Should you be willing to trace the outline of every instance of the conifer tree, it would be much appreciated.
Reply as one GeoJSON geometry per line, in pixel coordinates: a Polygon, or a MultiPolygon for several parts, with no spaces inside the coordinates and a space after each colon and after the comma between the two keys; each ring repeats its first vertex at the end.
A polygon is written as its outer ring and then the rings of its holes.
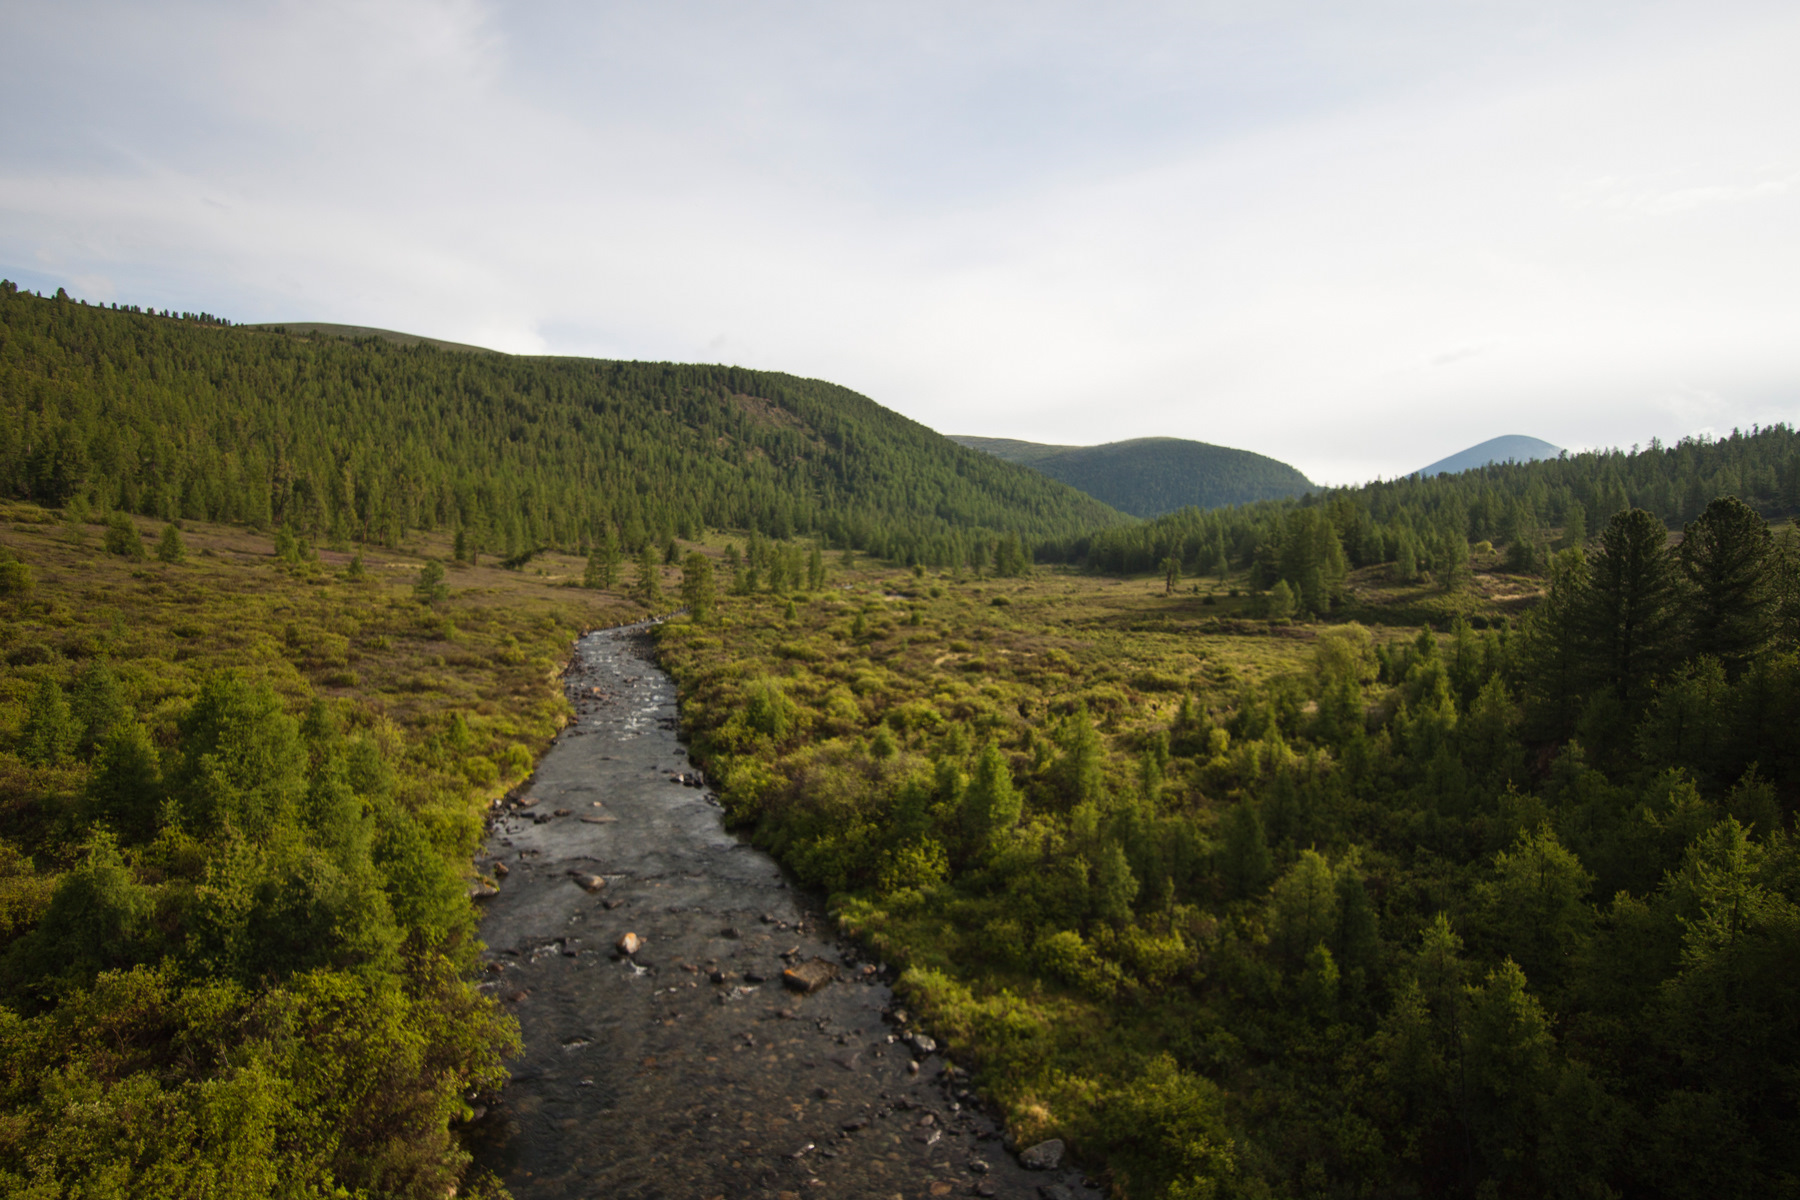
{"type": "Polygon", "coordinates": [[[637,570],[636,586],[643,601],[646,605],[653,607],[661,603],[662,595],[660,580],[660,572],[655,551],[651,544],[646,540],[639,553],[636,564],[637,570]]]}
{"type": "Polygon", "coordinates": [[[609,525],[599,548],[600,562],[600,587],[610,589],[618,580],[618,570],[623,557],[618,535],[616,530],[609,525]]]}
{"type": "Polygon", "coordinates": [[[993,742],[989,742],[978,757],[962,797],[962,807],[965,829],[975,854],[979,857],[993,849],[999,837],[1017,824],[1022,811],[1022,800],[1014,786],[1006,759],[993,742]]]}
{"type": "Polygon", "coordinates": [[[39,682],[28,704],[21,732],[19,755],[25,761],[48,766],[58,765],[67,760],[77,745],[81,732],[62,689],[54,679],[46,677],[39,682]]]}
{"type": "Polygon", "coordinates": [[[1594,685],[1612,690],[1627,714],[1635,714],[1646,698],[1652,679],[1671,662],[1677,633],[1679,579],[1675,563],[1667,548],[1667,532],[1662,522],[1644,509],[1629,509],[1614,515],[1598,538],[1580,603],[1580,627],[1586,643],[1589,675],[1594,685]]]}
{"type": "Polygon", "coordinates": [[[1288,620],[1294,614],[1296,607],[1294,592],[1285,579],[1277,579],[1267,598],[1267,616],[1272,621],[1288,620]]]}
{"type": "Polygon", "coordinates": [[[107,552],[136,560],[144,559],[146,554],[142,538],[135,524],[125,512],[116,510],[107,519],[103,547],[107,552]]]}
{"type": "Polygon", "coordinates": [[[1694,652],[1716,656],[1732,678],[1739,674],[1766,645],[1771,633],[1772,599],[1769,569],[1773,538],[1763,518],[1735,497],[1715,498],[1698,518],[1687,525],[1679,553],[1681,568],[1694,591],[1691,646],[1694,652]]]}
{"type": "Polygon", "coordinates": [[[681,593],[684,605],[688,608],[691,619],[696,623],[705,623],[710,621],[716,598],[711,560],[699,551],[692,551],[684,559],[682,569],[681,593]]]}
{"type": "Polygon", "coordinates": [[[433,605],[448,598],[448,590],[445,581],[445,571],[443,565],[433,558],[426,562],[414,587],[415,598],[422,604],[433,605]]]}
{"type": "Polygon", "coordinates": [[[170,564],[179,563],[185,560],[186,555],[184,543],[176,526],[172,523],[166,525],[158,543],[157,556],[159,561],[170,564]]]}

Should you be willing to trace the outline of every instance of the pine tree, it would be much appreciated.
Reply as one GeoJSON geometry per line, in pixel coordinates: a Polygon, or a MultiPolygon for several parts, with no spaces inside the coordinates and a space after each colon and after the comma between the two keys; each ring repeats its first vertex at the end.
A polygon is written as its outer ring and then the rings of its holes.
{"type": "Polygon", "coordinates": [[[590,550],[584,570],[582,586],[588,589],[602,589],[605,585],[604,581],[606,573],[601,550],[597,547],[590,550]]]}
{"type": "Polygon", "coordinates": [[[1698,518],[1687,525],[1678,556],[1682,569],[1693,590],[1691,647],[1695,653],[1713,655],[1723,664],[1729,676],[1736,677],[1767,644],[1772,631],[1770,559],[1774,539],[1762,517],[1733,496],[1715,498],[1698,518]]]}
{"type": "Polygon", "coordinates": [[[103,547],[107,552],[135,560],[143,560],[146,556],[143,540],[134,522],[125,512],[115,510],[107,519],[103,547]]]}
{"type": "Polygon", "coordinates": [[[644,603],[653,608],[662,602],[662,594],[660,580],[660,572],[655,551],[651,544],[646,541],[639,552],[636,565],[637,569],[636,586],[644,603]]]}
{"type": "Polygon", "coordinates": [[[1254,802],[1245,800],[1228,809],[1222,822],[1222,844],[1220,849],[1219,874],[1229,898],[1242,900],[1254,897],[1267,881],[1272,869],[1272,859],[1262,823],[1254,802]]]}
{"type": "Polygon", "coordinates": [[[1614,515],[1598,538],[1580,603],[1580,622],[1588,657],[1588,673],[1594,685],[1612,690],[1628,715],[1635,715],[1647,698],[1652,679],[1671,662],[1677,633],[1679,579],[1675,563],[1667,548],[1667,530],[1661,521],[1644,509],[1629,509],[1614,515]]]}
{"type": "Polygon", "coordinates": [[[1411,583],[1417,580],[1419,573],[1416,546],[1410,533],[1402,533],[1397,552],[1395,574],[1398,581],[1402,583],[1411,583]]]}
{"type": "Polygon", "coordinates": [[[166,525],[158,543],[157,556],[159,561],[170,564],[179,563],[185,560],[186,555],[184,543],[175,524],[171,523],[166,525]]]}
{"type": "Polygon", "coordinates": [[[53,679],[47,678],[40,681],[29,702],[21,730],[19,754],[24,761],[50,766],[58,765],[67,760],[77,745],[81,731],[62,689],[53,679]]]}
{"type": "Polygon", "coordinates": [[[696,623],[705,623],[710,620],[716,599],[711,561],[698,550],[688,553],[682,564],[681,592],[684,605],[688,608],[691,619],[696,623]]]}
{"type": "Polygon", "coordinates": [[[1275,622],[1290,619],[1297,608],[1293,590],[1285,579],[1278,579],[1269,593],[1267,599],[1267,618],[1275,622]]]}
{"type": "Polygon", "coordinates": [[[439,561],[433,559],[426,562],[414,587],[415,598],[422,604],[433,605],[448,598],[448,590],[445,581],[445,569],[439,561]]]}
{"type": "Polygon", "coordinates": [[[975,854],[982,857],[993,849],[998,838],[1016,825],[1022,812],[1022,800],[1015,788],[1005,757],[994,743],[989,742],[978,757],[968,783],[962,794],[962,808],[965,831],[975,854]]]}
{"type": "Polygon", "coordinates": [[[601,570],[600,575],[600,587],[611,588],[618,580],[618,573],[622,558],[622,551],[617,531],[608,526],[599,549],[601,570]]]}

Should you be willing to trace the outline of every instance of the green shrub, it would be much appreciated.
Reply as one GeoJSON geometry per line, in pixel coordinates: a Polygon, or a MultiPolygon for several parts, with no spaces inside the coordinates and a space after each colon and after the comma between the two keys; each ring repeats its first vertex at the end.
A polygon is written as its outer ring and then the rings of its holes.
{"type": "Polygon", "coordinates": [[[146,554],[142,537],[129,515],[116,509],[107,519],[103,545],[106,552],[135,560],[145,560],[146,554]]]}

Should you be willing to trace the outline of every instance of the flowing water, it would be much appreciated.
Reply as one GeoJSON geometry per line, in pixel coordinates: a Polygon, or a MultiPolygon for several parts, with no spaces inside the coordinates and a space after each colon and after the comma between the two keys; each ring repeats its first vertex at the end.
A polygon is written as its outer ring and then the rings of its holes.
{"type": "Polygon", "coordinates": [[[525,1043],[500,1102],[477,1124],[478,1155],[523,1200],[569,1197],[770,1198],[1092,1195],[1077,1172],[1025,1170],[1002,1146],[1000,1131],[941,1053],[916,1040],[895,1005],[884,966],[856,961],[852,947],[834,942],[816,898],[790,886],[773,860],[725,831],[715,797],[700,782],[677,737],[676,687],[652,662],[648,634],[642,626],[592,633],[581,639],[564,680],[579,716],[546,754],[524,798],[494,821],[481,865],[506,867],[483,918],[489,988],[518,1016],[525,1043]],[[808,994],[783,986],[788,966],[836,978],[808,994]],[[632,955],[618,949],[626,933],[642,942],[632,955]]]}

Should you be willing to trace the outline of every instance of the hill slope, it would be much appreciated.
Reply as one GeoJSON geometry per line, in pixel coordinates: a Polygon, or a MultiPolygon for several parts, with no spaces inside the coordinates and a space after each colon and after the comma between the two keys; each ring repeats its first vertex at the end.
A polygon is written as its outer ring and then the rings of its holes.
{"type": "Polygon", "coordinates": [[[1413,474],[1427,477],[1442,474],[1452,474],[1495,463],[1514,462],[1529,462],[1555,458],[1563,452],[1561,448],[1540,439],[1522,435],[1504,435],[1483,442],[1430,464],[1413,474]]]}
{"type": "Polygon", "coordinates": [[[953,441],[1035,469],[1079,489],[1121,511],[1140,517],[1153,517],[1189,506],[1203,509],[1292,496],[1311,490],[1313,485],[1294,467],[1259,454],[1183,439],[1156,437],[1130,440],[1096,446],[1056,446],[1014,440],[951,435],[953,441]]]}
{"type": "Polygon", "coordinates": [[[502,353],[488,348],[373,327],[317,322],[268,323],[244,327],[301,336],[316,335],[330,336],[351,340],[377,339],[403,347],[428,345],[441,350],[488,354],[502,353]]]}
{"type": "Polygon", "coordinates": [[[730,367],[445,352],[426,342],[350,341],[118,311],[0,289],[0,493],[55,504],[77,497],[150,515],[292,526],[318,539],[394,542],[408,529],[462,528],[481,549],[502,554],[543,545],[578,546],[615,530],[628,547],[703,527],[753,529],[779,538],[803,532],[891,557],[946,561],[973,540],[1008,534],[1031,541],[1122,523],[1122,514],[1035,472],[964,448],[852,391],[826,382],[730,367]]]}

